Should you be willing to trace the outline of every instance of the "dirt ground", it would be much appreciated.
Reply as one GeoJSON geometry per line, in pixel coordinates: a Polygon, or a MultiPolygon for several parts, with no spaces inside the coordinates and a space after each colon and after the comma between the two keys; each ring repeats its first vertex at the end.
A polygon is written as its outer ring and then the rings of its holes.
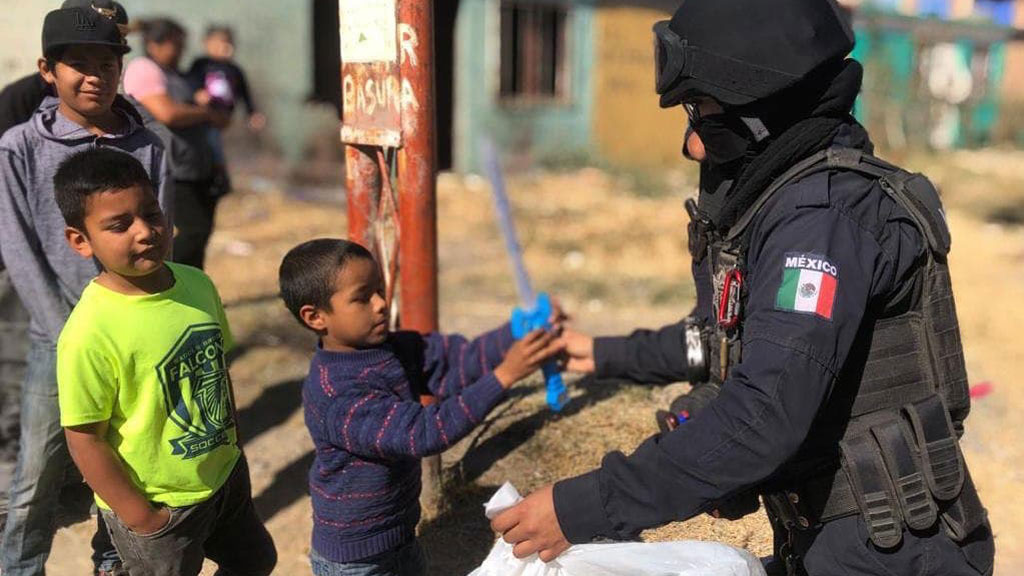
{"type": "MultiPolygon", "coordinates": [[[[305,477],[313,456],[303,423],[299,391],[314,341],[297,325],[277,299],[276,274],[281,257],[294,244],[313,237],[345,235],[346,225],[340,188],[286,185],[258,170],[242,170],[236,176],[238,192],[224,199],[209,254],[209,272],[221,292],[240,349],[232,370],[257,507],[276,541],[280,558],[276,574],[307,574],[311,513],[305,477]]],[[[693,306],[682,199],[695,188],[693,173],[679,172],[657,182],[634,175],[587,168],[567,172],[518,174],[508,183],[534,284],[559,296],[582,329],[598,334],[614,334],[675,321],[693,306]]],[[[1024,316],[1024,152],[985,151],[903,159],[911,166],[930,173],[943,189],[954,240],[951,265],[972,384],[990,382],[994,393],[975,402],[963,447],[997,534],[997,574],[1013,574],[1024,568],[1024,500],[1020,496],[1024,451],[1015,422],[1024,409],[1024,395],[1015,379],[1023,347],[1018,335],[1024,316]]],[[[558,416],[547,411],[538,379],[519,386],[483,425],[444,456],[447,508],[419,527],[434,576],[462,576],[483,559],[494,541],[480,506],[507,479],[525,493],[557,479],[594,468],[609,449],[629,451],[656,429],[652,413],[688,387],[684,384],[659,387],[585,380],[572,383],[572,403],[558,416]]],[[[509,267],[494,220],[487,183],[476,176],[441,175],[438,188],[442,329],[471,335],[504,322],[516,300],[509,267]]],[[[644,534],[650,540],[693,538],[724,541],[763,556],[770,553],[770,535],[762,513],[734,523],[701,517],[644,534]]],[[[88,519],[60,529],[47,568],[50,575],[86,575],[90,569],[88,540],[95,525],[88,519]]]]}

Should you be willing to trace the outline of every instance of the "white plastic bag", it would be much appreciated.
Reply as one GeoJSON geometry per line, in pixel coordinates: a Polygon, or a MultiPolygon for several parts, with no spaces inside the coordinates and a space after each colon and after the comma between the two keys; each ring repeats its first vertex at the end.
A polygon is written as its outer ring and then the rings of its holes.
{"type": "MultiPolygon", "coordinates": [[[[684,541],[652,543],[619,543],[574,545],[552,562],[544,563],[535,555],[523,560],[514,557],[511,545],[499,538],[488,556],[470,576],[766,576],[760,561],[747,551],[716,542],[684,541]]],[[[510,483],[506,482],[485,505],[485,515],[491,519],[523,499],[510,483]]]]}

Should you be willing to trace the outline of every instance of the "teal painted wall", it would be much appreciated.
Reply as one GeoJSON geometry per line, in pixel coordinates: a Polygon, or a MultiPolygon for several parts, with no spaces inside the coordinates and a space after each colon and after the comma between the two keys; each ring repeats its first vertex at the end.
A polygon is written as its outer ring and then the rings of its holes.
{"type": "Polygon", "coordinates": [[[865,80],[855,110],[856,115],[883,144],[894,147],[929,145],[938,148],[979,146],[990,143],[998,125],[1002,97],[1001,88],[1006,72],[1006,46],[1000,42],[989,46],[951,37],[947,42],[916,46],[912,34],[902,30],[886,30],[862,23],[855,32],[857,43],[851,56],[865,64],[865,80]],[[976,74],[980,57],[986,57],[983,75],[976,74]]]}
{"type": "Polygon", "coordinates": [[[482,136],[490,136],[506,158],[514,157],[527,161],[550,159],[588,157],[592,152],[591,133],[593,100],[592,69],[594,64],[593,27],[593,5],[590,1],[572,3],[567,21],[569,82],[569,94],[565,101],[537,104],[510,104],[499,101],[500,2],[496,0],[461,0],[456,23],[456,50],[455,107],[453,152],[454,168],[460,172],[480,172],[479,142],[482,136]]]}
{"type": "Polygon", "coordinates": [[[996,127],[1000,112],[1001,96],[1001,85],[1006,69],[1007,46],[1001,43],[992,46],[989,55],[988,67],[989,73],[984,95],[975,107],[971,113],[968,134],[969,144],[981,145],[990,143],[992,133],[996,127]]]}

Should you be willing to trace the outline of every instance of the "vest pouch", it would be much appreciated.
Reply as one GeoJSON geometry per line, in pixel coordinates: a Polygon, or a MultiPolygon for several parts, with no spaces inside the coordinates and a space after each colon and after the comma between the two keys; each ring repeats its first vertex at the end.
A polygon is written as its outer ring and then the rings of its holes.
{"type": "Polygon", "coordinates": [[[916,530],[924,530],[934,525],[938,517],[937,508],[924,478],[919,457],[908,440],[906,431],[899,421],[893,420],[872,428],[872,433],[878,443],[897,496],[905,522],[909,528],[916,530]]]}
{"type": "Polygon", "coordinates": [[[987,523],[987,513],[980,500],[969,474],[965,473],[965,479],[962,491],[957,499],[942,507],[941,515],[943,526],[950,538],[957,542],[962,542],[980,527],[987,523]]]}
{"type": "Polygon", "coordinates": [[[902,515],[897,498],[878,445],[870,432],[865,432],[840,442],[843,469],[848,479],[871,541],[879,548],[886,549],[897,546],[902,541],[902,515]]]}
{"type": "Polygon", "coordinates": [[[948,501],[957,497],[961,492],[964,482],[965,470],[963,458],[949,413],[941,396],[936,394],[924,400],[904,406],[903,411],[911,424],[922,463],[922,470],[932,494],[940,501],[948,501]]]}

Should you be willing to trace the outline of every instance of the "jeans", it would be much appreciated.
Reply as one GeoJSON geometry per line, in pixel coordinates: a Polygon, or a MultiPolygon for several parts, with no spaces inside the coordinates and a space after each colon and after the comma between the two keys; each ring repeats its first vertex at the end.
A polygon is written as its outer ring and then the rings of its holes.
{"type": "Polygon", "coordinates": [[[44,568],[56,529],[57,503],[70,460],[59,418],[56,379],[56,350],[50,345],[33,342],[30,348],[25,380],[23,384],[21,402],[21,443],[10,493],[8,518],[3,537],[2,550],[2,569],[4,576],[34,576],[44,574],[44,568]]]}
{"type": "MultiPolygon", "coordinates": [[[[56,530],[59,497],[72,464],[67,448],[63,430],[60,426],[56,379],[56,352],[51,345],[33,342],[29,350],[27,368],[21,394],[21,442],[9,496],[10,504],[0,552],[3,576],[37,576],[45,573],[45,566],[56,530]]],[[[99,570],[111,570],[119,561],[116,552],[106,535],[106,530],[98,520],[97,533],[92,542],[94,566],[99,570]]]]}
{"type": "Polygon", "coordinates": [[[426,572],[426,562],[421,546],[415,539],[409,543],[395,550],[356,562],[339,563],[328,560],[319,555],[315,550],[311,550],[310,556],[313,576],[424,576],[426,572]]]}
{"type": "Polygon", "coordinates": [[[248,467],[243,455],[238,461],[224,485],[210,498],[198,504],[185,507],[169,507],[170,517],[167,525],[152,534],[137,534],[121,523],[112,511],[102,510],[115,545],[122,558],[124,569],[132,576],[197,576],[200,572],[205,558],[209,558],[218,564],[217,576],[266,576],[271,573],[277,561],[276,549],[270,535],[256,513],[252,499],[248,467]]]}
{"type": "MultiPolygon", "coordinates": [[[[19,419],[22,382],[24,378],[28,351],[28,314],[21,303],[11,284],[6,270],[0,269],[0,514],[5,520],[8,501],[8,496],[17,460],[20,431],[19,419]]],[[[0,521],[0,534],[6,522],[0,521]]]]}

